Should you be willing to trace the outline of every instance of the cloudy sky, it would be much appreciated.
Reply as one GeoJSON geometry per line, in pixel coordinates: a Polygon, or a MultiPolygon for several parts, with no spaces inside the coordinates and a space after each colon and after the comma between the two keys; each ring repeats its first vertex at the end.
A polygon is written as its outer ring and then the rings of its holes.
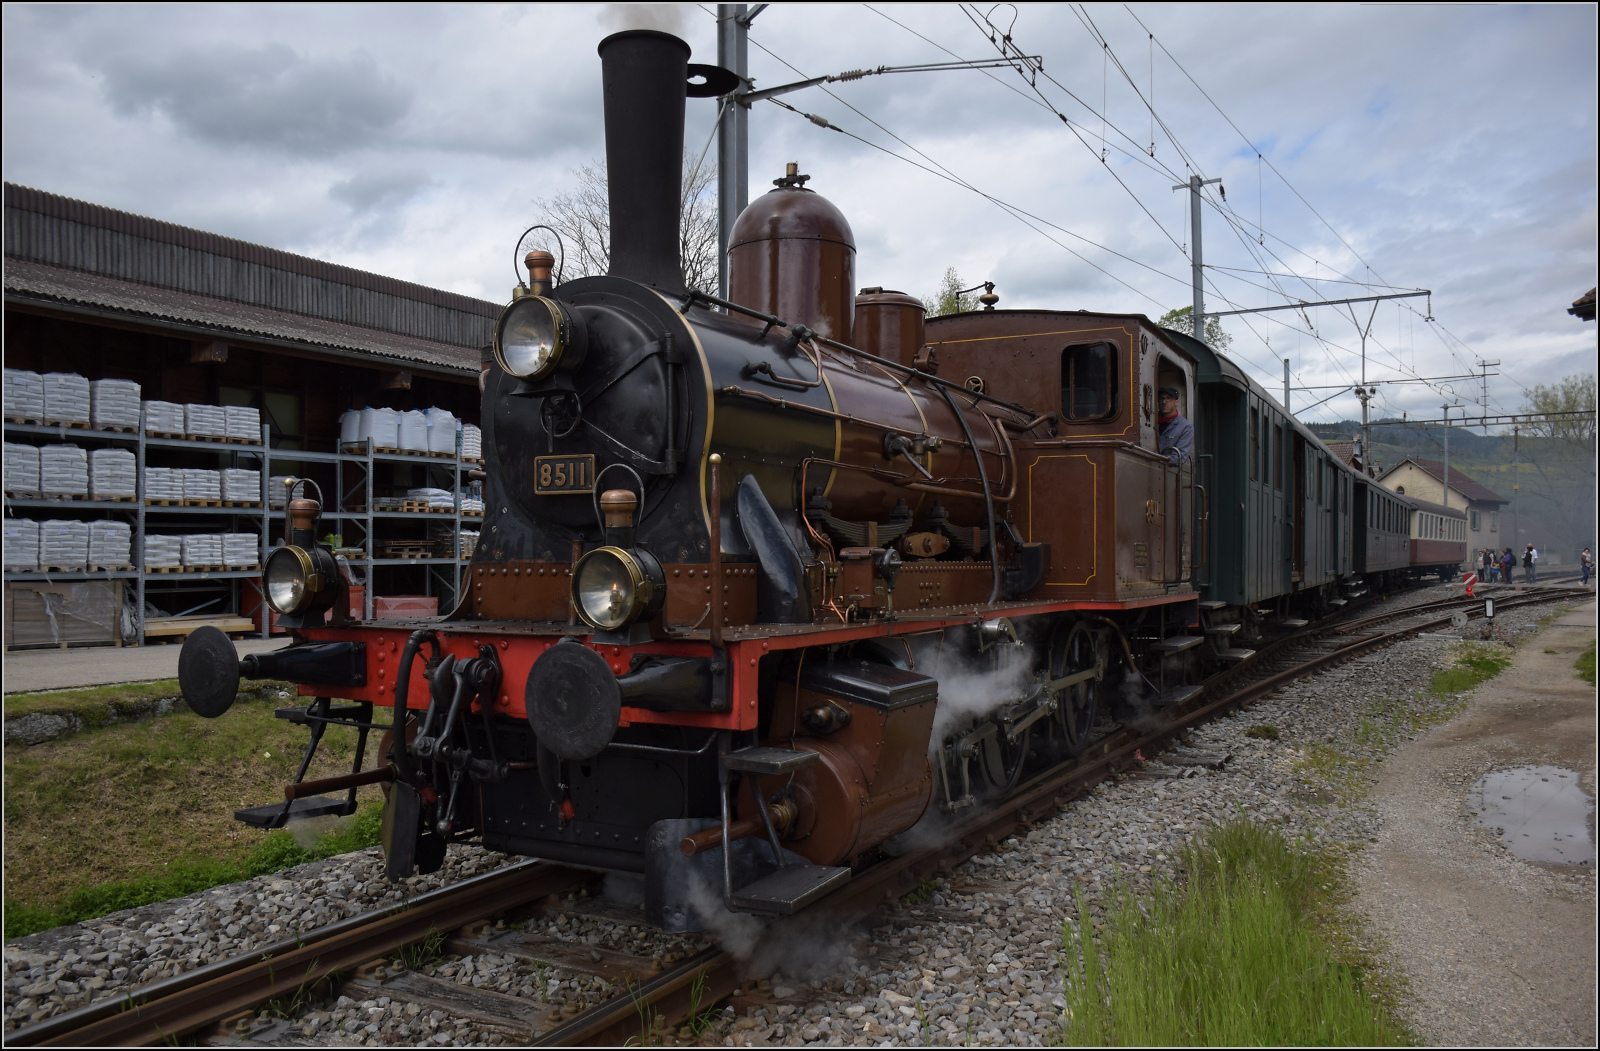
{"type": "MultiPolygon", "coordinates": [[[[785,101],[842,129],[842,135],[767,102],[752,110],[751,194],[795,159],[853,223],[860,281],[928,294],[952,265],[968,283],[995,280],[1004,305],[1160,313],[1191,301],[1187,196],[1170,188],[1194,172],[1223,180],[1226,201],[1210,186],[1203,220],[1208,310],[1370,294],[1376,285],[1434,290],[1427,299],[1380,305],[1368,344],[1368,378],[1384,382],[1374,411],[1438,415],[1442,388],[1476,405],[1478,382],[1388,383],[1471,372],[1478,357],[1502,362],[1489,382],[1490,411],[1515,411],[1531,385],[1595,367],[1596,329],[1564,311],[1596,278],[1596,15],[1593,6],[1016,6],[775,4],[753,23],[749,65],[758,88],[858,68],[995,57],[985,17],[1044,65],[1032,81],[1009,69],[890,74],[790,94],[785,101]]],[[[536,202],[573,185],[573,168],[603,155],[597,42],[610,31],[644,23],[680,33],[701,62],[715,62],[714,6],[8,6],[3,9],[5,180],[489,299],[509,295],[513,238],[539,216],[536,202]]],[[[1287,356],[1304,407],[1359,377],[1359,341],[1350,317],[1329,307],[1225,320],[1235,358],[1274,390],[1287,356]]],[[[715,102],[690,99],[688,148],[697,154],[710,133],[715,102]]],[[[1354,418],[1359,410],[1348,392],[1306,412],[1309,419],[1354,418]]]]}

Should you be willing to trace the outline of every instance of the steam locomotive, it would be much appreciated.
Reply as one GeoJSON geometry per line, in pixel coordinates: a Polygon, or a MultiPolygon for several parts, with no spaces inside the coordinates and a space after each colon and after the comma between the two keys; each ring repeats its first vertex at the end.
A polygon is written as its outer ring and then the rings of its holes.
{"type": "Polygon", "coordinates": [[[383,839],[390,879],[437,869],[451,840],[644,877],[647,918],[671,930],[697,929],[711,907],[775,916],[800,910],[888,851],[911,828],[1004,794],[1029,770],[1081,754],[1103,706],[1181,704],[1207,670],[1251,655],[1239,642],[1414,566],[1393,561],[1391,520],[1365,510],[1393,498],[1341,463],[1221,355],[1140,315],[997,309],[992,287],[979,310],[928,321],[918,299],[879,287],[858,291],[851,225],[793,166],[739,217],[730,243],[728,300],[685,289],[677,251],[685,98],[725,93],[731,73],[690,63],[687,43],[661,32],[630,31],[601,42],[611,218],[611,274],[553,284],[550,254],[529,253],[529,276],[501,315],[482,379],[486,517],[456,609],[440,619],[354,623],[333,551],[317,543],[319,502],[290,500],[287,539],[264,566],[265,593],[294,644],[242,659],[214,628],[191,634],[179,661],[184,698],[201,716],[221,716],[244,676],[289,679],[310,702],[287,713],[312,731],[301,779],[327,726],[353,727],[361,741],[350,776],[293,784],[262,825],[307,812],[353,811],[357,785],[385,785],[383,839]],[[1159,451],[1155,391],[1171,386],[1198,427],[1197,455],[1180,465],[1159,451]],[[378,768],[361,769],[370,732],[380,733],[378,768]]]}

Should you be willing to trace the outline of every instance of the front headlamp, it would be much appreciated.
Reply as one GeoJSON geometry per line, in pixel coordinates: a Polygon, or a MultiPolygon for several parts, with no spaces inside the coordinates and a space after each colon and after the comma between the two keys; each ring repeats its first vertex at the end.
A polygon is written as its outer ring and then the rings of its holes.
{"type": "Polygon", "coordinates": [[[510,375],[526,380],[542,378],[561,366],[574,367],[578,362],[584,343],[581,324],[558,300],[536,295],[525,295],[516,299],[503,311],[497,324],[493,346],[496,360],[500,367],[510,375]]]}
{"type": "Polygon", "coordinates": [[[593,550],[582,556],[574,570],[572,581],[572,599],[579,617],[592,628],[601,631],[617,631],[644,617],[652,616],[661,608],[666,596],[665,578],[658,561],[645,550],[607,546],[593,550]]]}
{"type": "Polygon", "coordinates": [[[269,555],[263,570],[263,586],[268,604],[278,615],[297,616],[312,608],[332,582],[317,567],[318,560],[313,553],[299,546],[290,545],[278,548],[269,555]]]}

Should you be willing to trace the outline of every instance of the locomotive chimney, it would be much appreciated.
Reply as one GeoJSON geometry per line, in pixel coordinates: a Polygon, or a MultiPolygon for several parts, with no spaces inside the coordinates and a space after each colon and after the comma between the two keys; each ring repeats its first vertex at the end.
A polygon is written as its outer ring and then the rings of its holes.
{"type": "Polygon", "coordinates": [[[675,291],[684,289],[679,240],[684,128],[690,46],[673,35],[651,30],[630,30],[607,36],[598,46],[602,67],[610,224],[610,274],[675,291]]]}

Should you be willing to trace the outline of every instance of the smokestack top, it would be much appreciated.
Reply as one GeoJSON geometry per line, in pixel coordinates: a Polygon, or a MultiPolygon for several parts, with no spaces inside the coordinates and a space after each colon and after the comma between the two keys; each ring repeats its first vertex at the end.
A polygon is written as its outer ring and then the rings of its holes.
{"type": "Polygon", "coordinates": [[[596,50],[603,59],[607,48],[615,42],[628,38],[653,38],[665,42],[670,42],[682,48],[686,63],[691,51],[690,46],[682,39],[670,33],[651,29],[630,29],[613,33],[602,39],[596,50]]]}
{"type": "Polygon", "coordinates": [[[674,291],[684,289],[681,261],[680,224],[684,128],[690,46],[678,37],[657,30],[635,29],[609,35],[598,44],[602,73],[610,219],[610,274],[674,291]]]}

